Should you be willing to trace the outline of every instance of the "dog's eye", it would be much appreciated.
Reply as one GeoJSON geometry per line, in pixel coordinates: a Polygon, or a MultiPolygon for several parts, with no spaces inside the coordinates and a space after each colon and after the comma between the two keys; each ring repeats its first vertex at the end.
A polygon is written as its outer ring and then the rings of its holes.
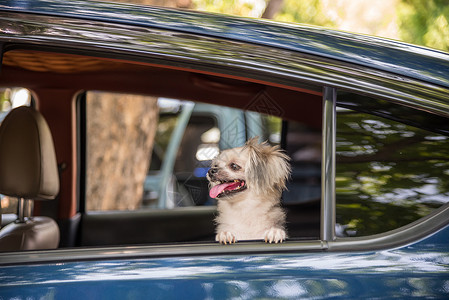
{"type": "Polygon", "coordinates": [[[229,165],[232,170],[236,171],[241,169],[242,168],[238,165],[234,163],[232,163],[229,165]]]}

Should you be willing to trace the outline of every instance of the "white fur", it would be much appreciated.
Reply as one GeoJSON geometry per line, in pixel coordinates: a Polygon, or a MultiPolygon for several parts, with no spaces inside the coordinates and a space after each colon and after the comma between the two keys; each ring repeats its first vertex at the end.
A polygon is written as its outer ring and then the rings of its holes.
{"type": "Polygon", "coordinates": [[[247,189],[239,192],[218,198],[218,214],[216,218],[217,228],[216,240],[224,244],[245,240],[265,240],[265,242],[274,243],[283,242],[287,236],[285,229],[285,214],[280,205],[280,198],[282,191],[285,187],[285,182],[290,173],[290,167],[287,156],[276,147],[272,147],[265,143],[259,144],[253,138],[243,147],[223,151],[212,163],[212,167],[216,169],[216,175],[207,174],[212,187],[216,185],[218,180],[229,180],[238,179],[246,181],[247,189]],[[233,170],[229,167],[231,163],[236,163],[242,168],[237,171],[233,170]]]}

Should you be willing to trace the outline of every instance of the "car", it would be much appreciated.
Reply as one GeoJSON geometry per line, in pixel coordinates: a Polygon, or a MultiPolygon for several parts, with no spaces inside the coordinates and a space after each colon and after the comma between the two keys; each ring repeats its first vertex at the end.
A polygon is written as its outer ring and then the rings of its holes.
{"type": "Polygon", "coordinates": [[[381,38],[301,25],[165,8],[87,1],[25,0],[3,2],[0,6],[2,117],[0,129],[0,190],[2,205],[2,227],[0,231],[0,299],[44,298],[75,299],[84,298],[142,298],[185,299],[274,298],[287,299],[330,298],[447,298],[449,294],[449,160],[449,53],[381,38]],[[278,145],[291,157],[292,173],[281,202],[287,213],[287,241],[274,244],[259,241],[241,241],[227,246],[215,241],[216,200],[209,198],[205,174],[213,157],[221,150],[243,145],[246,140],[256,137],[273,145],[278,145]],[[11,96],[20,89],[29,92],[20,94],[28,101],[11,96]]]}

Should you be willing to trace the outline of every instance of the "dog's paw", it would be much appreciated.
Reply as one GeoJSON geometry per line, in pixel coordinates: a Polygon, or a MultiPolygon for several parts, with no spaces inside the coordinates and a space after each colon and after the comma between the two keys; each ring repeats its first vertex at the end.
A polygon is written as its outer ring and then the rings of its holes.
{"type": "Polygon", "coordinates": [[[286,238],[286,234],[285,230],[279,228],[273,227],[271,228],[265,232],[264,237],[265,242],[268,243],[282,243],[286,238]]]}
{"type": "Polygon", "coordinates": [[[231,244],[236,242],[236,240],[235,235],[230,232],[219,232],[216,236],[216,241],[220,242],[222,244],[231,244]]]}

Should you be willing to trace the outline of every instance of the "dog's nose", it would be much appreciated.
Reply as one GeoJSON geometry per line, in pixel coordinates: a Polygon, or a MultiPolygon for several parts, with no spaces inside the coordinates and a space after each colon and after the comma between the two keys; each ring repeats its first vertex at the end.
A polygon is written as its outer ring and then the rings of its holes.
{"type": "Polygon", "coordinates": [[[216,168],[210,168],[208,172],[209,176],[213,176],[214,175],[218,172],[218,169],[216,168]]]}

